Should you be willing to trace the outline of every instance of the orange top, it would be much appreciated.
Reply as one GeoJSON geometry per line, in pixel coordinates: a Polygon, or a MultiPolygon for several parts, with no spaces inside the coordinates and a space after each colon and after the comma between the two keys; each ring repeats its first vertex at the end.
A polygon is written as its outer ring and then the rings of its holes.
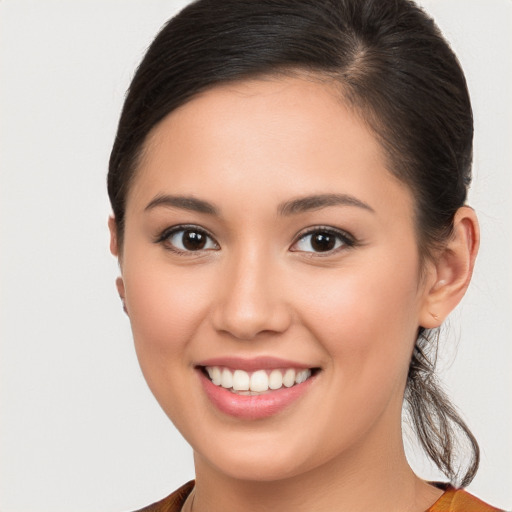
{"type": "MultiPolygon", "coordinates": [[[[446,492],[425,512],[503,512],[485,503],[462,489],[456,489],[449,485],[442,485],[446,492]]],[[[186,499],[194,487],[194,481],[191,481],[181,487],[169,496],[158,502],[141,509],[136,512],[180,512],[183,505],[186,499]]]]}
{"type": "Polygon", "coordinates": [[[450,485],[446,485],[444,494],[425,512],[500,512],[500,510],[489,505],[483,502],[474,496],[462,489],[457,489],[450,485]]]}

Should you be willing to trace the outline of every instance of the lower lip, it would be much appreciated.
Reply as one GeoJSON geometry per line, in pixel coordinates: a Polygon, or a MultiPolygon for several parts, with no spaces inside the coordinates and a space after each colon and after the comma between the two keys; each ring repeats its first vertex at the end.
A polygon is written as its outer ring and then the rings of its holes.
{"type": "Polygon", "coordinates": [[[306,393],[315,377],[311,377],[301,384],[297,384],[289,388],[284,387],[280,389],[257,395],[240,395],[232,392],[220,386],[215,385],[203,374],[201,370],[198,370],[202,386],[210,400],[217,409],[227,415],[241,419],[253,420],[267,418],[276,415],[288,407],[299,399],[306,393]]]}

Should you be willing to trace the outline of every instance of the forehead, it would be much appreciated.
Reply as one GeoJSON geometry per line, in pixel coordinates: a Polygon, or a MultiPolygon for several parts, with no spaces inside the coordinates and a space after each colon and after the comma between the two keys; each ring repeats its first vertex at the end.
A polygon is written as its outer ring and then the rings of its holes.
{"type": "MultiPolygon", "coordinates": [[[[209,194],[214,190],[219,193],[222,186],[239,195],[254,196],[298,195],[314,192],[330,192],[335,187],[351,189],[349,193],[367,195],[370,191],[365,189],[380,187],[381,192],[391,187],[405,188],[387,169],[385,153],[374,135],[361,118],[345,105],[339,88],[331,83],[297,77],[249,80],[215,87],[197,96],[167,116],[149,135],[132,189],[135,196],[144,188],[158,194],[158,188],[172,188],[173,193],[209,194]]],[[[374,194],[377,202],[380,194],[374,194]]]]}

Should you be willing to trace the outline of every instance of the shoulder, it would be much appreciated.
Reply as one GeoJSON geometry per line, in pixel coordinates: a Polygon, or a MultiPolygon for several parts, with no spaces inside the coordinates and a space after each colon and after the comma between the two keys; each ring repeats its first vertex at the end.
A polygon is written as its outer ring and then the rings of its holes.
{"type": "Polygon", "coordinates": [[[180,512],[183,505],[188,496],[194,487],[194,481],[190,481],[182,486],[164,499],[136,511],[134,512],[180,512]]]}
{"type": "MultiPolygon", "coordinates": [[[[462,489],[457,489],[451,486],[447,485],[443,494],[435,504],[425,512],[505,512],[500,509],[490,506],[466,491],[462,489]]],[[[134,512],[180,512],[183,505],[188,496],[194,487],[195,481],[189,481],[164,499],[134,512]]]]}
{"type": "Polygon", "coordinates": [[[499,509],[492,507],[466,491],[462,489],[457,489],[448,485],[445,492],[443,494],[439,499],[427,512],[504,512],[499,509]]]}

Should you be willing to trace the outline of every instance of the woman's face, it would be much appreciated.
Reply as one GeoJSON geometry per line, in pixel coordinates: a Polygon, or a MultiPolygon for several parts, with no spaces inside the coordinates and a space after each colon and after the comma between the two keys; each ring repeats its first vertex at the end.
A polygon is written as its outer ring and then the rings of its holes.
{"type": "Polygon", "coordinates": [[[297,77],[249,81],[212,88],[169,115],[150,135],[143,158],[128,197],[119,289],[125,298],[138,356],[146,380],[161,406],[195,450],[197,464],[236,478],[274,480],[372,455],[400,442],[400,411],[411,352],[426,305],[430,277],[420,278],[411,191],[389,173],[381,147],[362,121],[343,105],[333,86],[297,77]]]}

